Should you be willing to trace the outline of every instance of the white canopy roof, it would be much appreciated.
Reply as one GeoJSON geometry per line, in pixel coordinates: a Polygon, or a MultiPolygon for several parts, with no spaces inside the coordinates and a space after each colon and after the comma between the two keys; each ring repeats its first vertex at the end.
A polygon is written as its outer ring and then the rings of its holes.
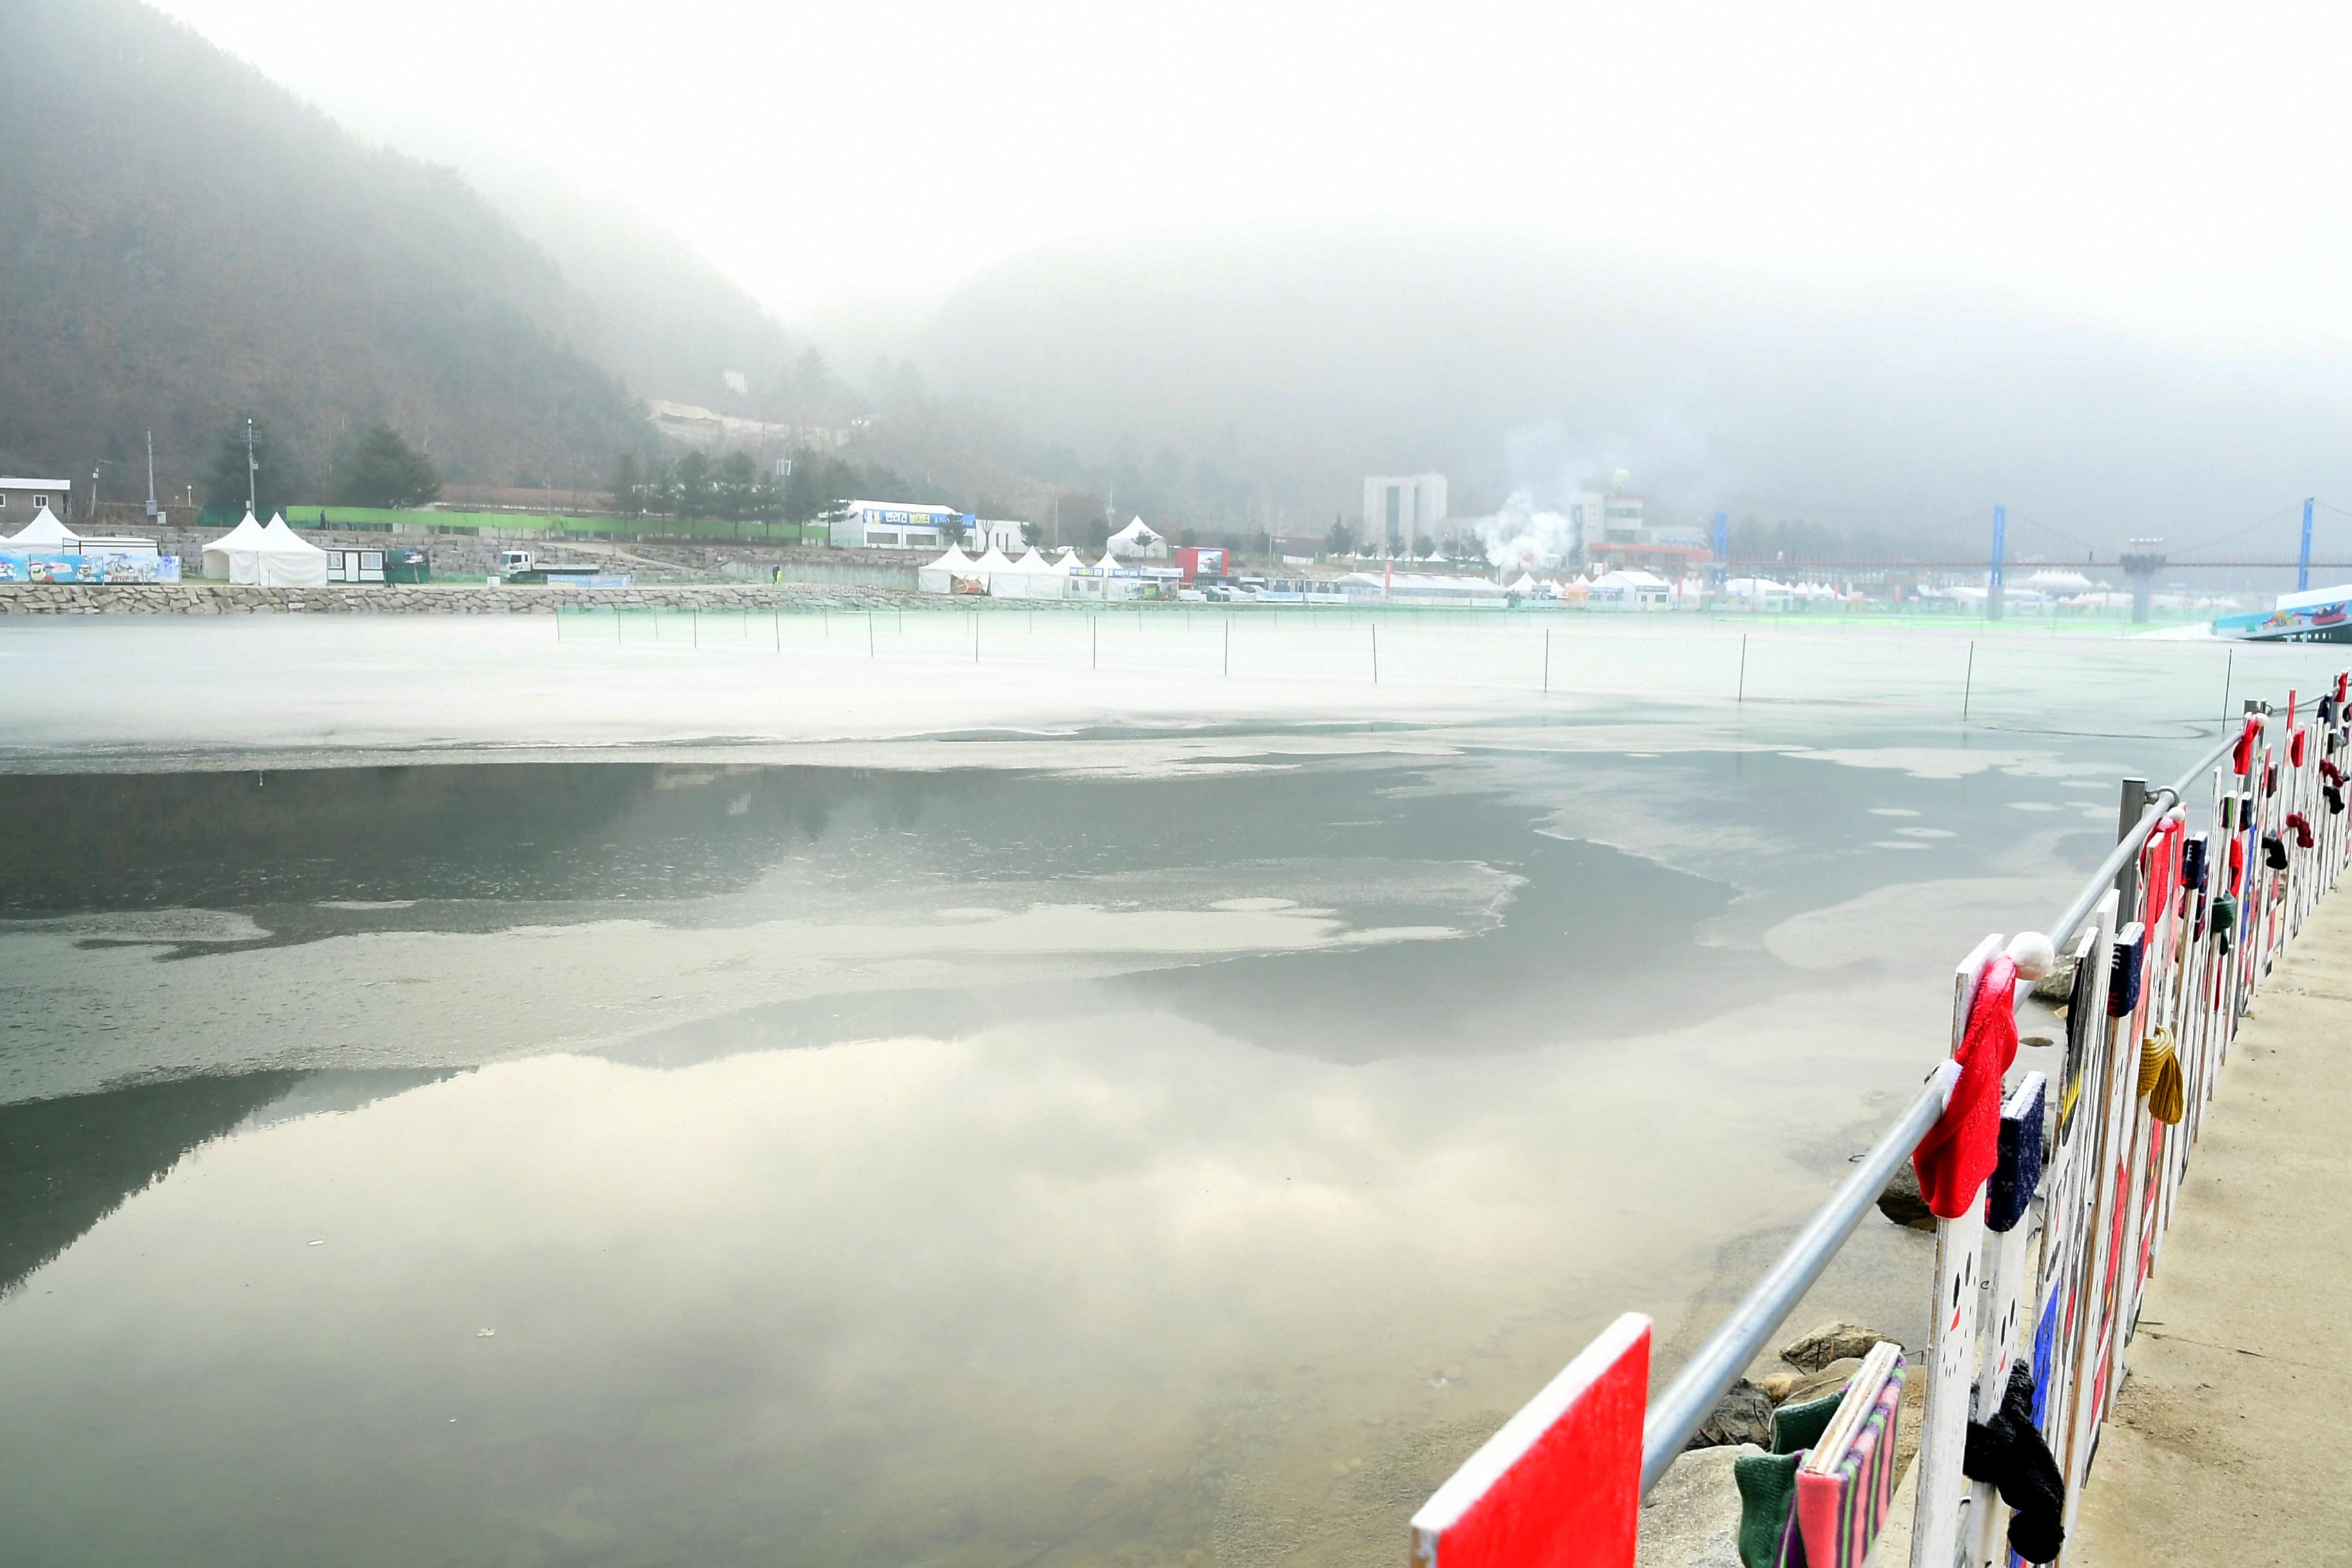
{"type": "Polygon", "coordinates": [[[320,585],[328,582],[327,552],[295,535],[279,515],[262,526],[249,511],[229,533],[206,544],[202,552],[205,574],[237,584],[296,586],[320,585]]]}
{"type": "Polygon", "coordinates": [[[79,538],[57,519],[47,506],[43,504],[23,530],[4,542],[18,551],[68,552],[79,544],[79,538]]]}
{"type": "Polygon", "coordinates": [[[1157,542],[1162,537],[1144,522],[1138,514],[1131,520],[1130,523],[1111,536],[1109,542],[1114,543],[1126,542],[1129,543],[1157,542]]]}
{"type": "Polygon", "coordinates": [[[1511,591],[1521,593],[1532,592],[1538,586],[1531,574],[1523,571],[1520,576],[1509,585],[1511,591]]]}
{"type": "Polygon", "coordinates": [[[929,563],[923,570],[944,570],[952,571],[967,569],[971,565],[971,558],[966,555],[959,545],[950,544],[940,557],[929,563]]]}
{"type": "Polygon", "coordinates": [[[1011,561],[993,544],[973,563],[976,570],[984,573],[996,573],[1012,574],[1016,570],[1011,561]]]}
{"type": "Polygon", "coordinates": [[[2312,607],[2352,598],[2352,584],[2278,595],[2274,608],[2284,610],[2312,607]]]}
{"type": "Polygon", "coordinates": [[[1013,570],[1025,574],[1055,574],[1058,571],[1053,564],[1047,562],[1034,546],[1029,547],[1022,557],[1013,563],[1013,570]]]}
{"type": "Polygon", "coordinates": [[[322,549],[299,537],[286,522],[281,512],[275,515],[262,531],[264,538],[270,542],[270,547],[274,552],[305,556],[316,555],[323,560],[327,552],[322,549]]]}
{"type": "Polygon", "coordinates": [[[1640,590],[1667,591],[1670,585],[1658,576],[1641,569],[1622,569],[1608,573],[1595,580],[1593,586],[1606,585],[1640,590]]]}

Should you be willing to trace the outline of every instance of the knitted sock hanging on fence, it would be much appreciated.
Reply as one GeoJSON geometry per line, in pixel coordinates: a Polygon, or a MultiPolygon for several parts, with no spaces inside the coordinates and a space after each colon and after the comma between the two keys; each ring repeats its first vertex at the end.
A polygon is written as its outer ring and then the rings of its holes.
{"type": "Polygon", "coordinates": [[[2235,898],[2225,893],[2211,900],[2210,927],[2222,954],[2226,956],[2233,951],[2239,917],[2239,907],[2235,898]]]}
{"type": "Polygon", "coordinates": [[[1992,1484],[2013,1512],[2008,1533],[2010,1544],[2028,1563],[2053,1563],[2063,1545],[2064,1479],[2032,1417],[2036,1386],[2028,1363],[2015,1362],[1999,1411],[1988,1421],[1969,1423],[1962,1468],[1968,1479],[1992,1484]]]}
{"type": "Polygon", "coordinates": [[[2337,710],[2337,706],[2332,693],[2323,693],[2316,705],[2316,723],[2324,731],[2334,724],[2337,710]]]}
{"type": "Polygon", "coordinates": [[[1741,1515],[1736,1547],[1743,1568],[1778,1568],[1803,1557],[1793,1513],[1797,1491],[1796,1472],[1802,1455],[1741,1454],[1733,1460],[1734,1481],[1741,1500],[1741,1515]]]}
{"type": "Polygon", "coordinates": [[[2328,784],[2340,786],[2344,783],[2345,775],[2342,769],[2331,760],[2323,758],[2319,763],[2319,769],[2323,778],[2328,784]]]}
{"type": "Polygon", "coordinates": [[[2170,1028],[2160,1028],[2143,1041],[2137,1088],[2138,1094],[2147,1100],[2150,1114],[2156,1121],[2172,1126],[2181,1121],[2185,1109],[2184,1080],[2170,1028]]]}
{"type": "Polygon", "coordinates": [[[2261,728],[2258,717],[2249,716],[2245,719],[2242,732],[2232,750],[2232,772],[2242,778],[2251,773],[2256,738],[2261,728]]]}
{"type": "Polygon", "coordinates": [[[2030,1074],[2000,1117],[1997,1163],[1987,1199],[1987,1228],[1998,1234],[2012,1229],[2027,1211],[2038,1187],[2042,1173],[2046,1080],[2039,1074],[2030,1074]]]}
{"type": "Polygon", "coordinates": [[[2189,837],[2182,847],[2181,879],[2183,888],[2191,891],[2202,891],[2206,888],[2208,839],[2203,834],[2189,837]]]}
{"type": "Polygon", "coordinates": [[[2341,815],[2345,808],[2344,797],[2340,786],[2336,784],[2325,784],[2323,788],[2323,797],[2326,804],[2331,815],[2341,815]]]}
{"type": "Polygon", "coordinates": [[[2018,1045],[2014,991],[2021,970],[2016,953],[2025,952],[2042,972],[2050,943],[2037,933],[2025,933],[2011,942],[2010,950],[1990,959],[1979,977],[1960,1046],[1954,1055],[1962,1070],[1943,1115],[1915,1149],[1912,1161],[1924,1201],[1934,1214],[1948,1220],[1967,1215],[1998,1163],[2000,1081],[2014,1059],[2018,1045]]]}
{"type": "Polygon", "coordinates": [[[2140,998],[2142,962],[2146,934],[2144,924],[2135,921],[2126,926],[2114,940],[2107,1009],[2111,1017],[2125,1017],[2136,1011],[2140,998]]]}
{"type": "Polygon", "coordinates": [[[2278,833],[2263,835],[2262,843],[2265,862],[2270,868],[2275,871],[2284,871],[2288,866],[2288,857],[2284,840],[2278,833]]]}
{"type": "Polygon", "coordinates": [[[2263,793],[2266,797],[2275,796],[2278,784],[2278,769],[2276,763],[2273,762],[2265,764],[2263,778],[2263,793]]]}
{"type": "Polygon", "coordinates": [[[2315,837],[2311,825],[2302,813],[2290,813],[2285,820],[2287,828],[2294,833],[2297,847],[2308,849],[2314,847],[2315,837]]]}

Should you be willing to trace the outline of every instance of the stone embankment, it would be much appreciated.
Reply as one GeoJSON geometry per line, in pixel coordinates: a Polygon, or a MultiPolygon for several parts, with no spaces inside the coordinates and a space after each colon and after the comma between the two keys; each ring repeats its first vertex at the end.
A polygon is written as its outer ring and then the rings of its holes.
{"type": "MultiPolygon", "coordinates": [[[[914,588],[918,567],[930,552],[846,549],[822,545],[786,545],[756,541],[604,540],[542,534],[435,534],[420,529],[392,531],[298,527],[300,537],[325,549],[418,549],[427,555],[436,577],[478,579],[499,569],[499,552],[512,545],[529,549],[541,561],[588,566],[645,579],[730,577],[763,582],[780,566],[787,578],[827,584],[914,588]]],[[[190,576],[200,571],[203,547],[226,529],[155,524],[132,513],[128,521],[106,518],[102,532],[154,540],[160,553],[177,556],[190,576]]]]}
{"type": "Polygon", "coordinates": [[[176,615],[303,614],[552,614],[561,609],[693,609],[725,612],[902,609],[1020,610],[1077,608],[1045,602],[944,596],[869,586],[824,584],[640,585],[620,590],[537,585],[490,586],[458,584],[332,584],[298,588],[187,583],[179,584],[0,585],[0,614],[68,615],[111,614],[176,615]]]}

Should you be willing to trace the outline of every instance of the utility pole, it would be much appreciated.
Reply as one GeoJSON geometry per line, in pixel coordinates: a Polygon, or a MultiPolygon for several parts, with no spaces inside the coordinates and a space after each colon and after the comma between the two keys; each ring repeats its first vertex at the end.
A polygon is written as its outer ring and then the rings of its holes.
{"type": "Polygon", "coordinates": [[[246,442],[247,448],[248,487],[248,516],[254,512],[257,506],[257,462],[255,456],[255,430],[253,418],[249,417],[247,422],[246,442]]]}
{"type": "Polygon", "coordinates": [[[146,512],[151,519],[158,515],[158,503],[155,482],[152,427],[146,433],[146,445],[148,488],[146,512]]]}

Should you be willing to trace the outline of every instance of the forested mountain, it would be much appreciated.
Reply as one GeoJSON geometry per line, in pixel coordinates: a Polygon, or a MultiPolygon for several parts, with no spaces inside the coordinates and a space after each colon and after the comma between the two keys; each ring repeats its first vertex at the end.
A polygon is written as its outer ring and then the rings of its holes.
{"type": "MultiPolygon", "coordinates": [[[[593,478],[648,439],[641,408],[593,353],[625,334],[551,258],[452,173],[370,146],[185,28],[132,0],[8,0],[0,6],[0,52],[10,79],[0,98],[0,468],[87,472],[93,459],[132,459],[151,426],[166,477],[199,475],[222,428],[240,411],[259,412],[313,473],[378,420],[400,429],[457,482],[508,483],[520,469],[593,478]]],[[[144,485],[126,468],[105,484],[118,497],[144,485]]]]}

